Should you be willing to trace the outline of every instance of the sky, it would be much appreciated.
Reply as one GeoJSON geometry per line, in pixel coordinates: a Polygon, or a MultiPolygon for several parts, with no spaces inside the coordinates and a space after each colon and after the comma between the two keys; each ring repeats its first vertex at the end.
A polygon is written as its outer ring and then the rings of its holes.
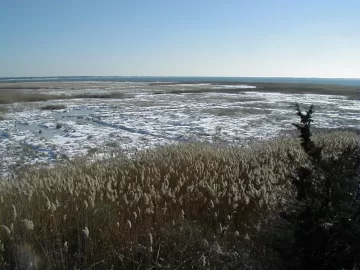
{"type": "Polygon", "coordinates": [[[360,0],[354,0],[140,0],[95,1],[91,0],[0,0],[0,77],[43,76],[216,76],[243,77],[287,77],[360,78],[360,0]]]}

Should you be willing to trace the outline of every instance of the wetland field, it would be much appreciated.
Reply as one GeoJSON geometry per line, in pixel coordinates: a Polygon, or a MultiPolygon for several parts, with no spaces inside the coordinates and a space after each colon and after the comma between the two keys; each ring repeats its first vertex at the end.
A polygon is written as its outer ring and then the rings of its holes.
{"type": "Polygon", "coordinates": [[[312,103],[315,107],[315,127],[323,129],[357,129],[360,125],[360,86],[311,84],[297,83],[219,82],[212,81],[166,82],[81,81],[47,81],[43,82],[0,82],[0,175],[7,175],[25,166],[37,163],[52,164],[57,161],[70,159],[76,156],[86,156],[90,158],[100,158],[109,153],[109,149],[120,149],[128,153],[160,145],[182,142],[201,141],[242,144],[250,140],[260,140],[273,138],[293,130],[292,123],[298,120],[293,106],[297,101],[304,109],[312,103]]]}
{"type": "MultiPolygon", "coordinates": [[[[300,122],[294,106],[297,102],[304,111],[314,104],[313,140],[322,150],[323,157],[337,160],[324,173],[340,180],[346,151],[359,148],[360,109],[359,86],[340,85],[207,81],[172,82],[164,81],[99,81],[84,81],[0,82],[0,180],[0,213],[0,269],[79,269],[295,269],[287,266],[298,259],[284,260],[278,242],[285,247],[292,242],[291,227],[286,227],[279,214],[293,207],[296,192],[291,180],[301,167],[312,166],[297,137],[299,133],[292,124],[300,122]],[[281,242],[284,235],[290,235],[289,239],[281,242]]],[[[351,175],[358,176],[358,167],[351,165],[351,175]]]]}

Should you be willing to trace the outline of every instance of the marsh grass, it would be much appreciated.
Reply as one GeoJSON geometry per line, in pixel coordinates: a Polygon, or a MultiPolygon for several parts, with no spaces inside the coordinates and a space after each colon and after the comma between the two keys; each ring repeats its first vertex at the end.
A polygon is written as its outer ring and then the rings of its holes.
{"type": "Polygon", "coordinates": [[[219,116],[233,116],[237,115],[241,113],[241,109],[237,108],[217,108],[219,109],[214,108],[212,109],[206,109],[202,110],[202,113],[207,113],[219,116]]]}
{"type": "MultiPolygon", "coordinates": [[[[288,177],[301,164],[306,163],[306,157],[297,138],[285,137],[280,139],[254,144],[248,147],[228,147],[221,145],[202,143],[171,145],[138,152],[132,159],[119,153],[107,159],[90,163],[80,158],[51,168],[38,168],[24,172],[16,180],[0,182],[0,239],[4,246],[3,259],[3,269],[16,266],[20,269],[26,269],[31,264],[40,269],[146,269],[154,268],[187,269],[194,267],[200,269],[218,269],[226,266],[235,269],[253,268],[260,269],[274,269],[277,262],[275,255],[263,245],[259,236],[263,225],[286,206],[294,191],[288,177]]],[[[356,144],[356,136],[351,131],[318,135],[314,141],[323,146],[325,155],[338,155],[346,146],[356,144]]]]}
{"type": "MultiPolygon", "coordinates": [[[[233,86],[233,88],[211,88],[193,89],[195,90],[187,89],[179,89],[163,91],[157,91],[153,94],[158,94],[169,93],[173,94],[196,93],[234,93],[251,92],[276,93],[299,94],[312,94],[335,95],[347,96],[349,99],[359,100],[359,87],[357,86],[336,85],[320,84],[292,83],[272,83],[250,82],[211,82],[211,85],[215,86],[220,85],[224,85],[233,86]],[[248,88],[244,89],[240,88],[237,88],[237,85],[248,85],[255,86],[255,88],[248,88]]],[[[155,86],[171,86],[173,87],[179,84],[187,84],[210,83],[205,81],[203,82],[192,82],[170,83],[151,83],[148,85],[155,86]]]]}
{"type": "Polygon", "coordinates": [[[66,106],[65,105],[55,104],[49,104],[51,105],[46,105],[41,107],[40,109],[43,110],[55,110],[66,109],[66,106]]]}
{"type": "Polygon", "coordinates": [[[0,121],[4,120],[5,119],[4,115],[8,110],[9,109],[5,107],[0,105],[0,121]]]}
{"type": "Polygon", "coordinates": [[[69,97],[74,98],[86,98],[103,99],[120,99],[128,97],[126,94],[119,92],[111,92],[109,93],[104,93],[94,94],[96,93],[89,94],[83,93],[85,94],[77,94],[69,97]]]}
{"type": "Polygon", "coordinates": [[[64,97],[61,95],[56,95],[37,93],[28,93],[20,91],[14,90],[1,90],[0,95],[0,104],[9,104],[17,102],[33,102],[46,101],[58,99],[62,99],[64,97]]]}
{"type": "Polygon", "coordinates": [[[231,117],[239,115],[258,114],[263,114],[266,109],[256,108],[251,108],[243,107],[245,108],[238,107],[236,108],[218,108],[206,109],[202,110],[202,113],[207,113],[222,117],[223,116],[227,116],[231,117]]]}
{"type": "Polygon", "coordinates": [[[120,99],[128,97],[126,94],[119,92],[102,93],[94,94],[78,94],[68,95],[60,94],[62,95],[49,94],[32,92],[24,90],[25,91],[15,90],[0,90],[0,104],[9,104],[19,102],[37,102],[55,100],[81,99],[91,98],[96,99],[120,99]]]}
{"type": "Polygon", "coordinates": [[[244,93],[248,90],[243,88],[239,88],[233,87],[235,88],[217,89],[210,88],[194,89],[179,89],[160,91],[156,91],[152,93],[155,94],[192,94],[211,93],[219,93],[238,94],[246,94],[244,93]]]}
{"type": "Polygon", "coordinates": [[[8,112],[8,108],[0,105],[0,113],[4,113],[8,112]]]}

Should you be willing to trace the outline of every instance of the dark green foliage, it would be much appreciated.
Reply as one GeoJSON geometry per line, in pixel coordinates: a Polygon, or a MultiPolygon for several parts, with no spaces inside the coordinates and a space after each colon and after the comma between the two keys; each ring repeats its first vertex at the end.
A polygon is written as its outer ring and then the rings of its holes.
{"type": "Polygon", "coordinates": [[[360,164],[360,151],[359,144],[355,147],[349,147],[339,156],[324,157],[321,148],[316,146],[312,140],[310,127],[312,122],[313,106],[305,113],[301,112],[297,104],[297,114],[301,119],[301,124],[294,124],[300,132],[301,144],[308,157],[308,164],[299,168],[296,175],[292,179],[297,192],[296,204],[289,211],[280,215],[288,222],[290,233],[290,237],[282,243],[283,247],[281,252],[289,267],[297,269],[353,269],[360,251],[360,164]]]}

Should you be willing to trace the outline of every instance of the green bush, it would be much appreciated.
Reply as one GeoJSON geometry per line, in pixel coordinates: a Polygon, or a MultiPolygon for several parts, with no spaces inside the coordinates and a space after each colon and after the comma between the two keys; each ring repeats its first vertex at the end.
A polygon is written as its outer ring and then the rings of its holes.
{"type": "Polygon", "coordinates": [[[298,116],[302,119],[300,124],[294,124],[301,134],[301,145],[307,156],[308,163],[300,166],[292,180],[297,192],[296,201],[289,210],[281,215],[288,223],[288,233],[282,233],[291,236],[283,242],[281,252],[289,268],[298,269],[354,269],[360,250],[360,148],[358,144],[348,146],[338,155],[325,156],[322,146],[317,145],[312,139],[311,128],[313,109],[312,105],[305,114],[301,112],[297,105],[298,116]]]}

